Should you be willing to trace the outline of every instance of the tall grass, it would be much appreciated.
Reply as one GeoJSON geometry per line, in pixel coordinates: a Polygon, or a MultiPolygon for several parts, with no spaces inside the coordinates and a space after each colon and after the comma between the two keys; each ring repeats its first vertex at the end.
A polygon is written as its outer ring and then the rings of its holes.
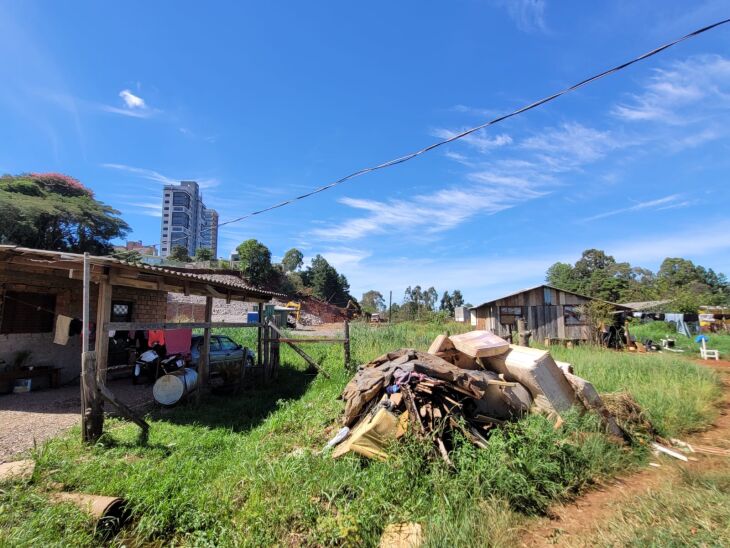
{"type": "Polygon", "coordinates": [[[716,412],[714,403],[721,393],[719,380],[713,372],[673,354],[634,354],[586,346],[581,346],[571,349],[555,346],[549,349],[555,358],[573,363],[577,374],[591,381],[600,393],[625,391],[631,393],[647,412],[650,418],[660,433],[666,436],[674,436],[700,427],[712,419],[716,412]]]}
{"type": "MultiPolygon", "coordinates": [[[[108,421],[108,434],[93,448],[81,446],[78,430],[46,444],[35,453],[37,468],[31,485],[9,487],[0,492],[0,545],[31,545],[172,544],[196,546],[327,545],[374,546],[387,523],[413,520],[423,523],[430,546],[513,545],[517,528],[531,514],[543,512],[552,501],[572,497],[597,479],[633,467],[643,455],[625,451],[600,433],[594,416],[570,414],[563,428],[556,430],[546,419],[534,415],[493,435],[487,449],[480,450],[465,442],[456,445],[453,470],[429,456],[431,442],[411,439],[392,447],[389,461],[380,463],[349,456],[333,460],[319,451],[337,430],[343,403],[337,399],[350,374],[343,370],[342,346],[313,344],[306,348],[331,373],[332,379],[307,375],[300,357],[284,349],[280,376],[271,386],[247,391],[236,397],[213,396],[200,407],[184,406],[151,417],[151,434],[147,446],[138,445],[136,427],[116,420],[108,421]],[[134,519],[112,539],[104,539],[83,514],[69,506],[54,506],[46,494],[60,482],[66,490],[122,496],[127,500],[134,519]]],[[[353,359],[359,363],[399,347],[427,348],[434,336],[446,330],[465,330],[465,326],[412,323],[375,328],[352,326],[353,359]]],[[[651,391],[695,375],[699,381],[685,386],[675,403],[692,407],[697,387],[713,381],[690,366],[682,375],[656,362],[653,369],[629,377],[630,389],[647,402],[662,400],[651,391]]],[[[617,368],[647,368],[641,356],[624,356],[579,348],[571,359],[580,374],[593,375],[599,389],[619,389],[621,375],[601,373],[601,367],[614,367],[610,360],[622,356],[617,368]]],[[[706,417],[701,409],[684,422],[689,427],[697,427],[706,417]]],[[[251,330],[232,330],[228,333],[244,344],[251,330]]],[[[668,420],[666,428],[683,428],[675,419],[668,420]]],[[[669,406],[657,410],[657,420],[663,420],[669,406]]],[[[681,370],[683,362],[671,366],[681,370]]]]}

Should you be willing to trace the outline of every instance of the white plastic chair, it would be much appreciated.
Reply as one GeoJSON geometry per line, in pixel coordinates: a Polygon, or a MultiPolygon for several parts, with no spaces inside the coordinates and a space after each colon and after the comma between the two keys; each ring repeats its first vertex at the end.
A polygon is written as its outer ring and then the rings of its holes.
{"type": "Polygon", "coordinates": [[[713,359],[719,361],[719,351],[712,349],[706,349],[706,342],[703,337],[701,344],[700,352],[701,354],[701,358],[705,360],[713,359]]]}

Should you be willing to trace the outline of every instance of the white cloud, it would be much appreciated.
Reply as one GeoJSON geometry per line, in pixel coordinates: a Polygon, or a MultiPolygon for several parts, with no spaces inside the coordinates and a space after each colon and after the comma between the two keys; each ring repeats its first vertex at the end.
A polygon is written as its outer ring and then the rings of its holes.
{"type": "Polygon", "coordinates": [[[598,214],[582,219],[581,222],[587,222],[625,213],[651,209],[659,211],[669,209],[673,209],[690,205],[692,202],[686,200],[681,202],[681,194],[674,194],[661,198],[637,203],[635,205],[598,214]]]}
{"type": "Polygon", "coordinates": [[[196,181],[201,189],[212,188],[218,186],[220,182],[214,178],[193,178],[189,177],[177,178],[169,177],[154,170],[144,168],[140,168],[123,164],[111,163],[103,163],[102,167],[113,169],[130,173],[138,177],[156,182],[164,185],[177,184],[183,180],[192,180],[196,181]]]}
{"type": "Polygon", "coordinates": [[[313,230],[311,235],[326,240],[354,240],[376,234],[397,234],[401,237],[410,237],[414,239],[422,239],[458,226],[476,214],[491,215],[512,207],[524,201],[536,198],[545,194],[535,183],[515,177],[507,177],[485,171],[473,175],[471,184],[460,187],[448,187],[429,194],[418,195],[408,200],[398,199],[383,201],[349,198],[342,198],[339,203],[368,213],[360,218],[350,218],[339,224],[313,230]]]}
{"type": "Polygon", "coordinates": [[[575,168],[581,165],[593,162],[602,158],[611,151],[629,144],[626,140],[620,141],[609,131],[601,131],[573,122],[563,124],[559,127],[547,129],[522,141],[519,146],[524,149],[538,152],[541,159],[553,169],[559,171],[575,168]]]}
{"type": "Polygon", "coordinates": [[[126,107],[133,110],[136,109],[146,109],[147,106],[144,100],[141,97],[134,95],[130,90],[126,89],[120,92],[119,95],[125,103],[126,107]]]}
{"type": "MultiPolygon", "coordinates": [[[[506,134],[500,134],[490,137],[484,129],[483,129],[461,138],[460,140],[478,150],[479,152],[484,153],[492,149],[502,147],[512,143],[512,138],[506,134]]],[[[450,139],[462,132],[442,128],[438,128],[433,131],[433,135],[441,139],[450,139]]]]}
{"type": "Polygon", "coordinates": [[[546,5],[546,0],[496,0],[498,6],[506,8],[509,15],[515,22],[518,28],[524,32],[541,31],[546,31],[545,15],[546,5]]]}
{"type": "Polygon", "coordinates": [[[131,211],[128,213],[136,213],[142,215],[156,217],[162,217],[162,207],[161,203],[155,202],[156,203],[151,203],[129,202],[124,205],[139,209],[136,211],[131,211]]]}
{"type": "Polygon", "coordinates": [[[615,106],[612,112],[618,118],[629,121],[651,121],[677,125],[686,124],[707,117],[710,113],[730,107],[730,60],[718,55],[698,55],[673,63],[667,68],[655,70],[653,75],[643,86],[641,93],[630,95],[627,102],[615,106]]]}

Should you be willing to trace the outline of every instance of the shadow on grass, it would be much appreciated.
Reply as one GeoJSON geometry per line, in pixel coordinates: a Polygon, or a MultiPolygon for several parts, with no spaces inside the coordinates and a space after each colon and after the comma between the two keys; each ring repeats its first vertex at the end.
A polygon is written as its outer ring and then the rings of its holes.
{"type": "Polygon", "coordinates": [[[237,394],[209,394],[199,406],[192,403],[169,409],[156,409],[152,414],[153,419],[180,425],[200,425],[212,428],[225,428],[235,432],[243,432],[256,427],[278,407],[280,400],[298,399],[305,393],[309,385],[316,377],[315,375],[289,367],[283,366],[279,369],[278,377],[267,384],[258,379],[237,394]]]}

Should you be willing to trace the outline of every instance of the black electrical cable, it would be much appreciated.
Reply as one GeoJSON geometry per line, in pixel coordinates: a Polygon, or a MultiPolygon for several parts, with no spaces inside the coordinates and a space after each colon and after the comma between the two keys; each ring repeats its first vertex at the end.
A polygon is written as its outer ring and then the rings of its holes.
{"type": "MultiPolygon", "coordinates": [[[[590,77],[553,94],[545,97],[509,113],[495,118],[489,121],[461,132],[446,139],[437,142],[416,151],[374,166],[361,169],[311,191],[273,205],[218,224],[219,228],[223,226],[238,222],[263,213],[286,206],[296,201],[307,198],[337,186],[347,181],[365,174],[403,163],[439,147],[463,138],[480,130],[543,105],[571,92],[653,56],[673,46],[730,22],[730,18],[703,27],[621,64],[590,77]]],[[[180,238],[169,243],[186,239],[180,238]]]]}

